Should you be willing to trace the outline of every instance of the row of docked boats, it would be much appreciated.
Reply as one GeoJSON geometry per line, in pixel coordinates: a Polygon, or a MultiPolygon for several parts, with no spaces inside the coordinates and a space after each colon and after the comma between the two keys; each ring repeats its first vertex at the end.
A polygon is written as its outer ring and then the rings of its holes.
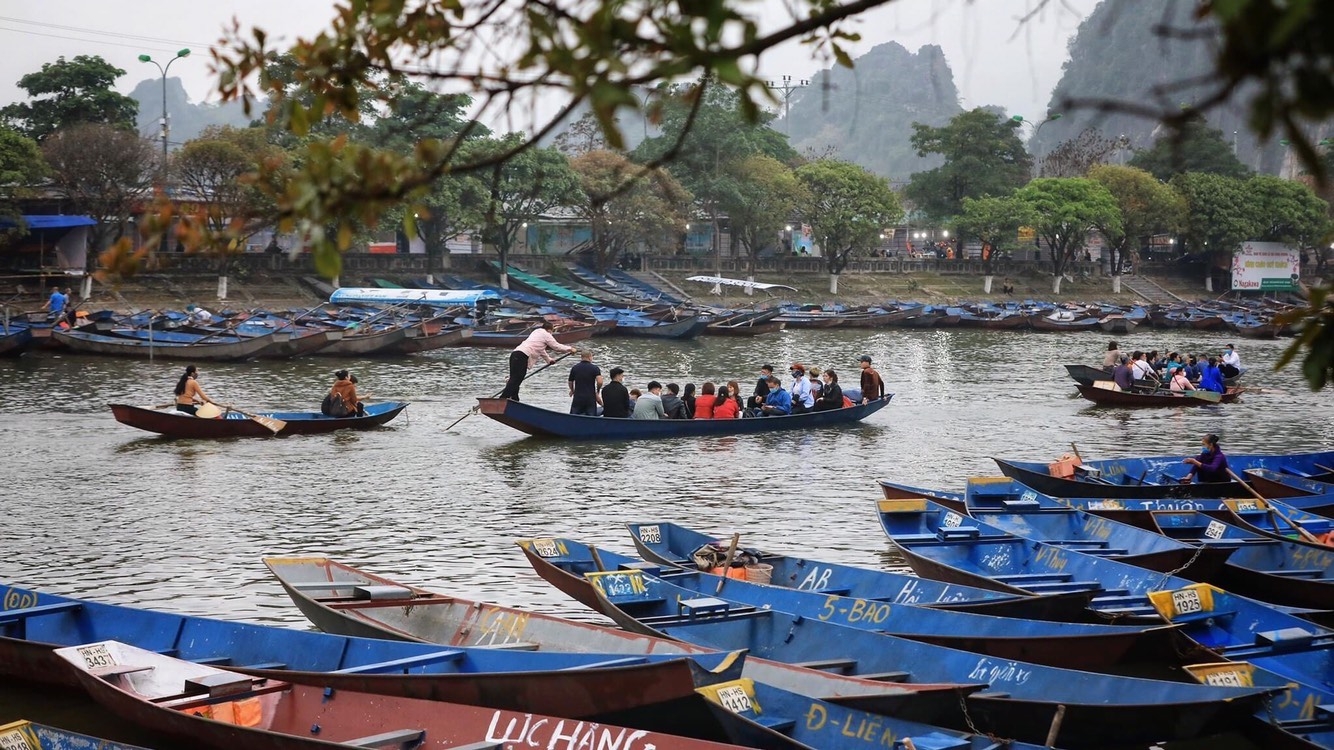
{"type": "MultiPolygon", "coordinates": [[[[1191,498],[1166,498],[1133,476],[1144,467],[1167,466],[1168,456],[1089,463],[1079,479],[1047,474],[1078,485],[1143,490],[1135,499],[1048,494],[1010,479],[975,479],[960,493],[882,483],[885,497],[872,506],[885,535],[921,577],[755,548],[749,537],[707,534],[660,519],[627,524],[635,556],[561,537],[526,538],[517,545],[537,574],[571,597],[614,620],[619,629],[473,601],[408,585],[322,557],[279,557],[264,560],[293,601],[321,633],[170,614],[0,585],[0,678],[82,689],[104,707],[154,733],[199,747],[590,748],[689,750],[736,746],[760,748],[1127,748],[1234,733],[1267,748],[1334,748],[1334,630],[1329,630],[1334,547],[1293,538],[1264,519],[1285,519],[1309,534],[1330,533],[1334,503],[1334,452],[1231,457],[1258,495],[1290,493],[1285,500],[1236,502],[1228,485],[1199,485],[1191,498]]],[[[0,735],[39,732],[22,725],[0,728],[0,735]]]]}

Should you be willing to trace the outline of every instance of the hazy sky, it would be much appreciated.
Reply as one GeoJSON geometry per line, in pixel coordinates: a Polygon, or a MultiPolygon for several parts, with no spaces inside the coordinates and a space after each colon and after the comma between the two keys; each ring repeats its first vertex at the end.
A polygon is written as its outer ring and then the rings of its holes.
{"type": "MultiPolygon", "coordinates": [[[[235,18],[288,41],[326,27],[332,15],[330,0],[217,0],[208,3],[167,0],[45,0],[41,3],[6,3],[0,19],[0,38],[6,53],[0,57],[0,103],[12,102],[25,94],[15,85],[19,78],[62,55],[96,54],[128,72],[117,84],[126,93],[144,78],[160,76],[152,65],[137,60],[142,52],[166,62],[182,47],[192,48],[192,56],[173,63],[169,75],[182,78],[192,100],[216,100],[206,49],[235,18]]],[[[854,56],[876,44],[894,40],[913,51],[927,43],[943,47],[966,107],[995,104],[1012,113],[1039,119],[1066,58],[1066,45],[1081,20],[1097,4],[1097,0],[1051,0],[1035,18],[1021,28],[1019,18],[1043,0],[896,0],[862,17],[856,28],[864,38],[854,49],[854,56]]],[[[763,59],[762,72],[771,77],[807,78],[829,63],[812,59],[809,49],[793,44],[770,53],[763,59]]]]}

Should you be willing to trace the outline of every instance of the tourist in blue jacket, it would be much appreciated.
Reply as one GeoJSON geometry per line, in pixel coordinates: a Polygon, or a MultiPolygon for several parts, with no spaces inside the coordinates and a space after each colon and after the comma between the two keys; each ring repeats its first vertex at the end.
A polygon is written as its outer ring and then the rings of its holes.
{"type": "Polygon", "coordinates": [[[1217,358],[1211,356],[1201,369],[1200,389],[1208,391],[1212,391],[1221,394],[1226,392],[1223,376],[1218,366],[1217,358]]]}
{"type": "Polygon", "coordinates": [[[784,416],[790,414],[792,405],[791,395],[788,391],[783,389],[777,377],[769,376],[768,383],[770,390],[765,399],[765,404],[760,408],[763,416],[784,416]]]}

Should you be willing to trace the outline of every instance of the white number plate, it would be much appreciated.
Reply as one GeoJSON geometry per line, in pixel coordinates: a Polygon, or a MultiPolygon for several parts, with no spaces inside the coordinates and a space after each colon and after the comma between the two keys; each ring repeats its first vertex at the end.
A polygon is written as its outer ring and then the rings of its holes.
{"type": "Polygon", "coordinates": [[[1215,672],[1208,674],[1205,678],[1205,684],[1213,686],[1238,687],[1246,687],[1239,673],[1233,670],[1215,672]]]}
{"type": "Polygon", "coordinates": [[[1238,511],[1255,511],[1259,510],[1258,504],[1253,501],[1243,501],[1237,503],[1237,507],[1238,511]]]}
{"type": "Polygon", "coordinates": [[[649,526],[641,526],[639,532],[640,542],[647,544],[661,544],[661,534],[659,525],[651,525],[649,526]]]}
{"type": "Polygon", "coordinates": [[[1035,491],[1029,490],[1022,494],[1020,499],[1025,502],[1030,501],[1037,501],[1037,495],[1035,491]]]}
{"type": "Polygon", "coordinates": [[[545,558],[559,556],[559,550],[553,539],[535,539],[532,543],[533,550],[540,556],[545,558]]]}
{"type": "Polygon", "coordinates": [[[88,646],[78,648],[77,651],[84,661],[87,669],[97,669],[115,666],[116,662],[105,646],[100,644],[96,645],[88,646]]]}
{"type": "Polygon", "coordinates": [[[962,516],[952,512],[949,512],[945,515],[943,525],[946,527],[952,528],[960,526],[963,520],[962,516]]]}
{"type": "Polygon", "coordinates": [[[741,713],[753,711],[753,705],[743,686],[735,686],[720,687],[717,693],[720,705],[734,713],[741,713]]]}
{"type": "Polygon", "coordinates": [[[29,742],[26,736],[22,730],[14,730],[0,734],[0,750],[35,750],[29,742]]]}
{"type": "Polygon", "coordinates": [[[1105,510],[1120,510],[1124,509],[1124,504],[1117,500],[1096,500],[1088,502],[1087,506],[1090,511],[1105,510]]]}
{"type": "Polygon", "coordinates": [[[1225,525],[1217,521],[1210,521],[1205,530],[1205,536],[1210,539],[1220,539],[1223,537],[1225,530],[1225,525]]]}
{"type": "Polygon", "coordinates": [[[1176,591],[1172,593],[1173,606],[1176,612],[1181,615],[1195,613],[1203,611],[1203,606],[1197,591],[1188,589],[1189,590],[1176,591]]]}

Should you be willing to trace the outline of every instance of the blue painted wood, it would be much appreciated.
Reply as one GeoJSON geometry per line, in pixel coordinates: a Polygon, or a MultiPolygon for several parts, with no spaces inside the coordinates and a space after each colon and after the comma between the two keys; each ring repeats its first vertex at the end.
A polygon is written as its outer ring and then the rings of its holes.
{"type": "MultiPolygon", "coordinates": [[[[615,603],[633,611],[639,623],[656,623],[727,612],[737,603],[755,609],[773,609],[826,622],[944,645],[1002,658],[1015,658],[1053,666],[1091,670],[1105,669],[1119,663],[1131,648],[1157,646],[1162,653],[1170,653],[1169,631],[1174,628],[1037,621],[891,603],[886,600],[763,585],[674,567],[662,569],[610,550],[594,549],[575,540],[557,538],[554,545],[542,545],[541,550],[519,543],[548,563],[580,577],[602,570],[641,571],[645,578],[667,581],[681,592],[682,599],[665,598],[629,586],[622,592],[603,587],[603,593],[615,603]]],[[[617,575],[597,576],[604,584],[620,579],[617,575]]]]}
{"type": "Polygon", "coordinates": [[[27,721],[19,721],[0,726],[0,747],[9,748],[20,748],[28,750],[79,750],[83,749],[96,750],[146,750],[140,746],[106,740],[59,728],[27,721]]]}
{"type": "MultiPolygon", "coordinates": [[[[1058,703],[1067,708],[1055,745],[1073,748],[1104,744],[1108,735],[1127,742],[1194,737],[1205,731],[1223,731],[1246,718],[1274,688],[1230,688],[1105,675],[1001,659],[826,622],[771,609],[765,610],[737,604],[717,616],[677,617],[665,621],[640,620],[633,601],[637,598],[692,599],[696,593],[637,571],[610,571],[606,575],[639,580],[627,586],[643,592],[620,601],[593,595],[596,608],[622,624],[636,622],[663,635],[714,648],[746,648],[754,656],[799,664],[817,663],[858,676],[907,671],[907,682],[988,682],[991,692],[971,695],[967,700],[969,716],[980,730],[1023,741],[1044,742],[1058,703]]],[[[542,566],[546,559],[530,554],[529,561],[542,566]]],[[[547,567],[574,581],[572,576],[547,563],[547,567]]]]}
{"type": "MultiPolygon", "coordinates": [[[[1099,593],[1092,602],[1110,612],[1125,611],[1140,613],[1153,608],[1146,598],[1153,592],[1184,590],[1193,585],[1191,581],[1007,534],[979,519],[970,520],[989,538],[984,541],[948,542],[919,541],[913,538],[917,530],[961,523],[958,512],[929,501],[923,512],[880,513],[882,526],[919,574],[1012,590],[1032,590],[1055,586],[1086,586],[1099,593]]],[[[1216,589],[1211,605],[1186,614],[1169,612],[1171,621],[1187,623],[1182,632],[1202,647],[1230,660],[1244,660],[1296,683],[1289,701],[1275,702],[1274,709],[1280,719],[1293,720],[1311,718],[1303,707],[1334,698],[1334,632],[1266,604],[1216,589]],[[1257,640],[1258,633],[1299,627],[1315,635],[1313,642],[1295,653],[1257,640]]]]}
{"type": "MultiPolygon", "coordinates": [[[[938,582],[912,575],[853,566],[806,558],[781,555],[762,550],[750,550],[759,554],[760,561],[772,567],[770,584],[777,587],[824,594],[834,594],[898,604],[910,604],[1030,619],[1065,619],[1078,616],[1084,608],[1085,599],[1070,596],[1059,602],[1050,597],[1022,596],[957,584],[938,582]]],[[[695,568],[690,558],[694,551],[708,544],[720,544],[725,548],[728,541],[670,522],[626,524],[638,553],[645,559],[666,566],[695,568]]],[[[751,543],[743,535],[742,546],[749,548],[751,543]]]]}
{"type": "Polygon", "coordinates": [[[862,405],[790,416],[728,419],[660,420],[642,420],[581,416],[545,409],[521,402],[494,398],[479,398],[481,413],[492,419],[534,436],[568,439],[653,439],[715,435],[748,434],[800,429],[804,430],[853,424],[871,415],[888,405],[893,394],[888,394],[883,399],[862,405]]]}

